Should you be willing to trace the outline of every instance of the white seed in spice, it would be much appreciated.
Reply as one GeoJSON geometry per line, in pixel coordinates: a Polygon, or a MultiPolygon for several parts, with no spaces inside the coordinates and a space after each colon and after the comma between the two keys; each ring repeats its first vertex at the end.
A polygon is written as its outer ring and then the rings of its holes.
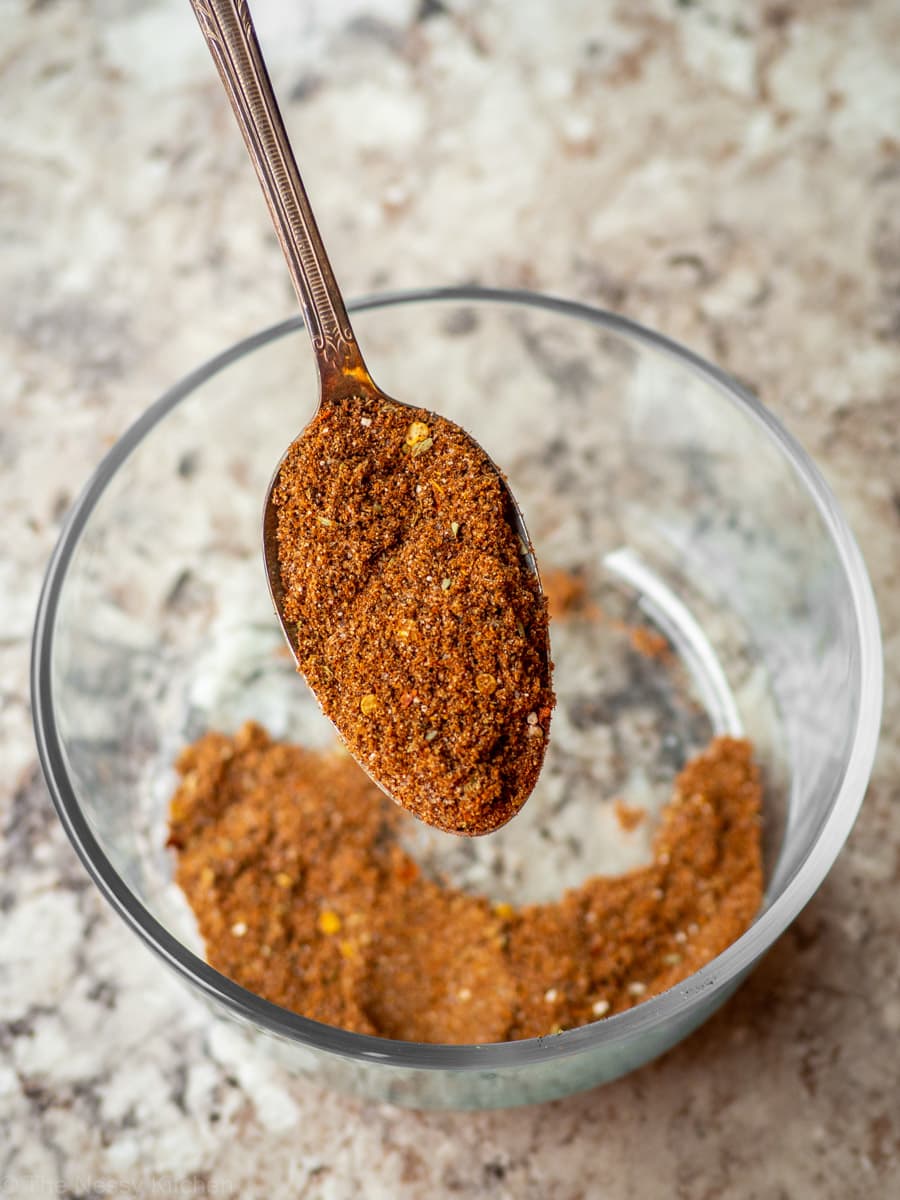
{"type": "Polygon", "coordinates": [[[601,999],[594,1002],[592,1006],[592,1012],[597,1017],[602,1017],[610,1010],[610,1002],[605,999],[601,999]]]}

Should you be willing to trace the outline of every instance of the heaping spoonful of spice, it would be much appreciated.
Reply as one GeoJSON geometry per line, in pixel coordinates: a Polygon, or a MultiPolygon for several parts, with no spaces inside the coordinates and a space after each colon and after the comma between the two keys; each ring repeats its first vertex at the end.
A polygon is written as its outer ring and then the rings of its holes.
{"type": "Polygon", "coordinates": [[[357,761],[394,800],[425,821],[446,831],[471,835],[491,832],[513,817],[531,793],[542,766],[553,698],[547,612],[531,542],[515,500],[496,465],[462,428],[423,407],[399,403],[376,387],[365,366],[303,187],[245,0],[191,0],[237,118],[271,213],[313,345],[320,381],[319,410],[282,457],[266,496],[263,529],[265,560],[272,599],[297,665],[357,761]]]}

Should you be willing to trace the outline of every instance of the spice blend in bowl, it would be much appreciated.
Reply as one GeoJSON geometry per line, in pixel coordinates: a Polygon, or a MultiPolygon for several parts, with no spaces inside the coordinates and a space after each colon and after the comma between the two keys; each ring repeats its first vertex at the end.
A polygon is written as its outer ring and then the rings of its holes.
{"type": "MultiPolygon", "coordinates": [[[[252,1044],[316,1085],[414,1107],[472,1109],[546,1101],[622,1076],[675,1045],[710,1016],[782,934],[826,877],[851,828],[869,779],[881,707],[881,647],[869,580],[839,503],[777,420],[718,370],[628,321],[555,299],[464,290],[379,299],[357,317],[392,379],[404,378],[503,459],[538,540],[548,591],[555,566],[568,571],[552,632],[558,705],[539,783],[518,817],[488,839],[446,836],[377,796],[387,838],[408,849],[425,877],[491,899],[490,911],[565,902],[566,889],[654,862],[651,842],[678,774],[718,732],[752,731],[753,757],[765,779],[766,894],[747,931],[709,963],[655,997],[649,966],[626,955],[620,975],[628,1011],[544,1038],[441,1046],[369,1037],[306,1018],[257,996],[253,948],[272,964],[267,924],[237,909],[258,884],[261,909],[277,891],[287,911],[271,919],[286,940],[304,916],[306,882],[292,877],[283,837],[267,861],[262,845],[266,807],[284,808],[283,785],[258,777],[253,859],[275,868],[242,882],[243,849],[220,823],[245,786],[227,763],[222,776],[232,793],[213,803],[202,771],[173,832],[187,835],[181,854],[161,854],[160,805],[173,795],[169,767],[179,750],[210,728],[234,733],[248,717],[309,751],[334,746],[334,731],[292,669],[260,581],[258,503],[299,409],[315,412],[316,390],[297,371],[296,324],[258,333],[177,385],[122,438],[81,495],[48,570],[35,629],[32,688],[38,748],[60,819],[100,890],[133,933],[221,1015],[238,1016],[252,1044]],[[209,964],[173,867],[184,868],[213,962],[247,982],[244,987],[209,964]],[[632,831],[617,798],[646,814],[632,831]],[[433,379],[453,380],[438,396],[425,390],[433,379]],[[634,623],[666,638],[631,638],[634,623]],[[192,804],[210,810],[207,836],[192,804]],[[247,420],[247,396],[266,397],[247,420]]],[[[308,954],[326,955],[337,978],[355,910],[327,888],[311,908],[309,946],[292,963],[298,981],[308,954]]],[[[673,968],[688,970],[714,947],[704,919],[685,913],[662,954],[683,955],[673,968]]],[[[530,1004],[565,1027],[569,989],[549,973],[543,992],[533,987],[530,1004]]],[[[610,1001],[591,974],[598,1017],[610,1001]]],[[[682,816],[703,815],[702,802],[686,801],[682,816]]],[[[328,812],[324,787],[315,798],[318,815],[328,812]]]]}
{"type": "Polygon", "coordinates": [[[514,503],[492,460],[457,425],[426,410],[409,408],[374,395],[326,401],[282,462],[274,491],[283,618],[296,629],[297,664],[356,759],[393,799],[421,819],[445,831],[471,835],[494,831],[515,815],[530,794],[541,770],[553,704],[546,601],[516,526],[514,503]]]}
{"type": "Polygon", "coordinates": [[[311,750],[271,740],[260,726],[248,723],[232,738],[211,732],[183,752],[177,765],[183,779],[170,805],[170,843],[178,852],[176,878],[194,910],[211,965],[271,1002],[340,1028],[412,1042],[485,1043],[541,1036],[613,1015],[677,984],[720,953],[750,925],[761,903],[760,784],[748,741],[719,737],[682,769],[655,832],[650,863],[616,877],[594,876],[551,902],[513,907],[429,877],[399,842],[401,827],[407,820],[341,750],[311,750]]]}

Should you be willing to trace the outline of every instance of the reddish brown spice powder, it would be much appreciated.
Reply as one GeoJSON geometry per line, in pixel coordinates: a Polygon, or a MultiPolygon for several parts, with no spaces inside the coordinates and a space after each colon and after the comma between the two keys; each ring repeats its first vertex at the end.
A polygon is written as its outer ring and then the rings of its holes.
{"type": "Polygon", "coordinates": [[[645,626],[630,626],[629,635],[632,647],[636,652],[647,658],[656,659],[664,659],[670,656],[671,652],[669,643],[664,635],[645,626]]]}
{"type": "Polygon", "coordinates": [[[297,628],[298,666],[359,763],[401,804],[426,822],[455,833],[480,834],[496,829],[515,815],[532,790],[542,766],[554,697],[551,687],[546,603],[514,525],[512,500],[489,459],[460,427],[424,409],[413,409],[375,397],[351,397],[325,405],[286,455],[274,493],[284,617],[297,628]]]}
{"type": "Polygon", "coordinates": [[[614,803],[614,812],[619,825],[625,832],[631,832],[640,826],[647,817],[647,813],[644,808],[627,804],[623,799],[617,798],[614,803]]]}
{"type": "Polygon", "coordinates": [[[586,582],[581,574],[554,566],[542,570],[542,580],[544,592],[547,598],[549,616],[551,620],[558,620],[573,616],[593,615],[586,582]]]}
{"type": "Polygon", "coordinates": [[[170,805],[170,844],[178,851],[176,877],[194,910],[211,965],[260,996],[311,1018],[350,1030],[423,1042],[482,1043],[544,1035],[620,1012],[678,983],[720,953],[748,927],[761,904],[760,785],[749,742],[720,737],[682,769],[655,834],[652,863],[616,878],[594,877],[553,902],[514,909],[427,878],[398,842],[398,830],[408,817],[388,801],[343,751],[317,752],[272,741],[258,725],[246,724],[234,738],[211,732],[183,752],[177,765],[183,779],[170,805]]]}

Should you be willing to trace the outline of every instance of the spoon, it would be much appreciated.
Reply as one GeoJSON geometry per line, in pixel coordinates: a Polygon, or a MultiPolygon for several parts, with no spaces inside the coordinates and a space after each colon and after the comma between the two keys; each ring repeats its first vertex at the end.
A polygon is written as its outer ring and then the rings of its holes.
{"type": "MultiPolygon", "coordinates": [[[[406,412],[415,408],[387,396],[373,381],[361,354],[306,193],[303,186],[257,38],[246,0],[190,0],[230,101],[259,180],[288,267],[312,344],[319,378],[319,414],[327,407],[363,398],[406,412]]],[[[273,498],[290,446],[276,469],[266,494],[263,519],[263,548],[269,590],[282,630],[299,668],[301,655],[295,622],[285,618],[285,593],[279,561],[278,508],[273,498]]],[[[464,434],[469,444],[494,471],[508,498],[509,522],[519,539],[522,563],[535,578],[540,593],[540,579],[533,547],[518,505],[502,473],[468,434],[464,434]]],[[[543,672],[551,706],[549,640],[543,639],[543,672]]],[[[432,823],[461,833],[484,832],[488,829],[468,829],[416,812],[432,823]]],[[[519,804],[511,809],[498,806],[492,829],[518,811],[519,804]]],[[[391,796],[383,780],[370,771],[376,783],[391,796]]],[[[369,772],[366,761],[359,762],[369,772]]]]}

